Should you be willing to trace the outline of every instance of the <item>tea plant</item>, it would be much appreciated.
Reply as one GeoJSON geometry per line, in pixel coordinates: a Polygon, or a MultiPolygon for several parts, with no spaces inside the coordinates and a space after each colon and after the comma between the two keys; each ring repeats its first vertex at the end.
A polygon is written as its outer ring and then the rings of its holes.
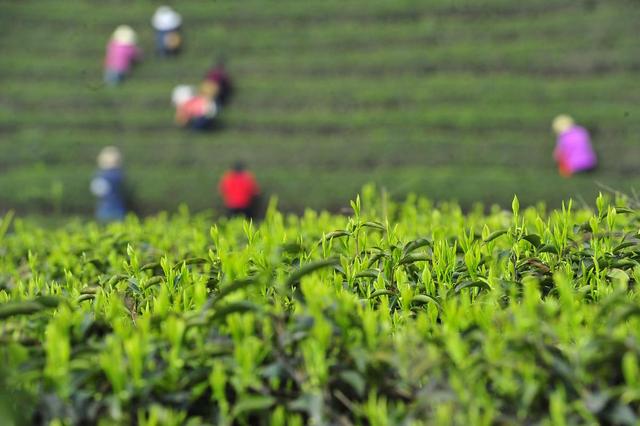
{"type": "Polygon", "coordinates": [[[142,221],[134,217],[105,227],[75,223],[50,232],[16,218],[8,233],[10,217],[3,218],[0,236],[0,357],[0,415],[17,423],[46,424],[232,425],[259,424],[419,425],[424,424],[634,424],[640,421],[640,327],[637,283],[640,279],[639,214],[620,199],[597,198],[597,210],[575,209],[570,201],[562,209],[546,212],[543,207],[521,209],[516,197],[509,212],[493,209],[488,215],[477,209],[465,214],[456,204],[435,205],[416,196],[398,204],[374,195],[374,188],[367,188],[352,204],[353,215],[346,217],[308,211],[300,216],[283,216],[272,204],[263,223],[222,219],[213,226],[205,215],[163,214],[142,221]]]}

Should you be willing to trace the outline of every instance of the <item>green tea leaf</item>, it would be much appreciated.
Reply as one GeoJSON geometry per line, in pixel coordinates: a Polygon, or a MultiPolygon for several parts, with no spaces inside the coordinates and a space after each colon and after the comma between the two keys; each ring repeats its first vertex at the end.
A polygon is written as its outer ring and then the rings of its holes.
{"type": "Polygon", "coordinates": [[[411,301],[412,304],[424,304],[431,303],[435,304],[439,311],[443,310],[440,304],[437,299],[430,295],[424,294],[420,294],[415,296],[414,296],[411,301]]]}
{"type": "Polygon", "coordinates": [[[234,292],[248,287],[257,283],[259,281],[254,277],[249,277],[241,280],[237,280],[230,284],[221,288],[220,289],[213,302],[214,304],[220,301],[230,294],[234,292]]]}
{"type": "Polygon", "coordinates": [[[462,290],[472,288],[478,288],[481,290],[491,291],[491,287],[486,283],[481,281],[465,281],[455,286],[454,291],[456,293],[460,293],[462,290]]]}
{"type": "Polygon", "coordinates": [[[370,299],[378,297],[385,295],[391,296],[395,295],[395,293],[389,290],[383,289],[378,289],[371,293],[370,298],[370,299]]]}
{"type": "Polygon", "coordinates": [[[28,315],[39,312],[45,309],[45,306],[37,302],[33,301],[28,301],[26,302],[21,302],[7,303],[0,305],[0,319],[4,319],[9,318],[15,316],[24,315],[28,315]]]}
{"type": "Polygon", "coordinates": [[[336,266],[340,264],[339,258],[330,258],[328,259],[320,260],[307,264],[296,270],[291,274],[290,274],[285,283],[286,287],[291,287],[295,283],[299,281],[303,276],[310,274],[318,270],[328,267],[332,266],[336,266]]]}
{"type": "Polygon", "coordinates": [[[401,265],[409,264],[421,261],[429,261],[432,259],[428,256],[423,254],[409,254],[402,258],[397,264],[401,265]]]}
{"type": "Polygon", "coordinates": [[[407,255],[419,248],[426,246],[432,248],[434,243],[430,240],[426,238],[420,238],[409,242],[404,246],[403,251],[403,255],[407,255]]]}
{"type": "Polygon", "coordinates": [[[257,311],[259,310],[258,306],[251,302],[245,301],[240,301],[225,305],[222,307],[216,309],[212,319],[215,322],[223,320],[227,316],[234,313],[242,313],[252,311],[257,311]]]}
{"type": "Polygon", "coordinates": [[[495,231],[490,234],[482,241],[486,243],[487,243],[492,241],[498,238],[503,235],[504,235],[508,232],[505,228],[505,230],[501,230],[495,231]]]}
{"type": "Polygon", "coordinates": [[[242,397],[234,406],[233,411],[233,418],[237,417],[243,414],[249,414],[258,412],[262,412],[270,408],[275,404],[276,400],[273,396],[261,395],[250,395],[242,397]]]}
{"type": "Polygon", "coordinates": [[[536,234],[530,234],[523,236],[522,239],[528,242],[537,249],[541,244],[542,240],[540,236],[536,234]]]}
{"type": "Polygon", "coordinates": [[[378,230],[382,232],[386,232],[386,228],[382,223],[375,221],[369,221],[362,223],[361,227],[367,227],[378,230]]]}

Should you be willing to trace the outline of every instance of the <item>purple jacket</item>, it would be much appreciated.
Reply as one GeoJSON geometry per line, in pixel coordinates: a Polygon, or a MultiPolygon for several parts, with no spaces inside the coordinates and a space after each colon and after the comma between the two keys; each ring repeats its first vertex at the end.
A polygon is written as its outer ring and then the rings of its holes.
{"type": "Polygon", "coordinates": [[[554,157],[564,170],[571,173],[592,169],[596,166],[597,162],[596,156],[592,148],[588,132],[583,128],[579,126],[574,126],[569,129],[558,136],[556,147],[554,151],[554,157]]]}
{"type": "Polygon", "coordinates": [[[112,41],[108,45],[105,60],[105,68],[113,71],[125,73],[129,71],[134,62],[141,56],[141,52],[139,48],[131,44],[124,44],[112,41]]]}

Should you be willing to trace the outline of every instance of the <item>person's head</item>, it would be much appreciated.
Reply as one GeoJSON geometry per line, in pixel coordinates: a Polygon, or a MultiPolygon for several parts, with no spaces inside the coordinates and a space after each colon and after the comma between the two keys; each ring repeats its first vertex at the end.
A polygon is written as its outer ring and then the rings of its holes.
{"type": "Polygon", "coordinates": [[[243,161],[239,160],[235,162],[233,166],[233,171],[237,173],[238,173],[242,172],[246,170],[246,165],[243,161]]]}
{"type": "Polygon", "coordinates": [[[181,16],[174,10],[169,6],[164,5],[157,8],[152,18],[152,24],[155,29],[161,31],[171,31],[181,26],[182,20],[181,16]]]}
{"type": "Polygon", "coordinates": [[[200,86],[200,93],[204,96],[209,99],[215,99],[220,92],[220,85],[215,81],[208,80],[204,80],[200,86]]]}
{"type": "Polygon", "coordinates": [[[103,148],[99,154],[97,159],[98,167],[104,170],[117,168],[121,166],[122,161],[122,157],[119,149],[113,146],[108,146],[103,148]]]}
{"type": "Polygon", "coordinates": [[[137,36],[134,30],[130,26],[126,25],[121,25],[117,27],[112,36],[112,40],[119,43],[124,44],[135,44],[137,40],[137,36]]]}
{"type": "Polygon", "coordinates": [[[178,85],[173,89],[172,96],[172,103],[176,106],[180,105],[186,102],[195,96],[195,91],[193,87],[188,85],[178,85]]]}
{"type": "Polygon", "coordinates": [[[552,128],[555,133],[559,135],[565,132],[575,125],[574,119],[567,115],[563,114],[555,117],[552,123],[552,128]]]}

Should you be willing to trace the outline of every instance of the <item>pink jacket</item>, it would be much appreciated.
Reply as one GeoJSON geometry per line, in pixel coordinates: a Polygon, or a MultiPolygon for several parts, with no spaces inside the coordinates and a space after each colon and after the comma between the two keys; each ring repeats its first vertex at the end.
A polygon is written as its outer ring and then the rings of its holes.
{"type": "Polygon", "coordinates": [[[554,157],[562,169],[569,173],[573,173],[594,168],[598,162],[595,153],[592,148],[588,132],[583,128],[579,126],[574,126],[558,136],[556,147],[554,151],[554,157]]]}
{"type": "Polygon", "coordinates": [[[139,59],[141,55],[141,51],[137,46],[130,44],[124,44],[112,41],[108,45],[105,60],[105,68],[114,71],[125,73],[129,71],[135,61],[139,59]]]}

